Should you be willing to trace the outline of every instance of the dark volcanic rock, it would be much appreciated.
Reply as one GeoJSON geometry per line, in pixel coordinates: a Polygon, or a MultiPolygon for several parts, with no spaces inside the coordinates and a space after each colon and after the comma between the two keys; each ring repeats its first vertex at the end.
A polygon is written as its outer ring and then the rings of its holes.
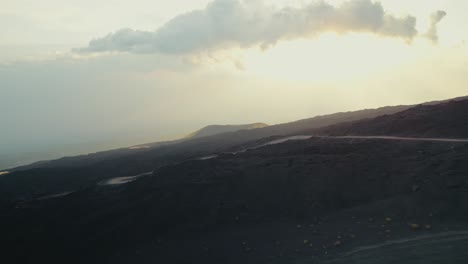
{"type": "MultiPolygon", "coordinates": [[[[414,239],[421,240],[448,236],[440,246],[454,249],[450,255],[432,257],[429,263],[464,263],[466,250],[468,210],[468,143],[369,139],[319,138],[266,146],[237,153],[214,155],[268,142],[275,131],[297,131],[299,126],[286,125],[205,137],[97,161],[91,158],[75,166],[73,157],[57,166],[18,171],[2,176],[0,183],[0,233],[2,237],[2,258],[8,263],[284,263],[318,263],[326,256],[334,257],[371,245],[386,245],[389,240],[398,245],[414,239]],[[94,184],[106,178],[141,174],[153,170],[153,174],[123,185],[109,186],[94,184]],[[212,159],[195,159],[212,154],[212,159]],[[451,241],[466,244],[445,244],[451,241]]],[[[396,114],[310,131],[334,135],[385,135],[421,137],[468,137],[468,100],[436,105],[419,106],[396,114]]],[[[315,125],[333,124],[334,118],[313,119],[315,125]]],[[[383,252],[390,259],[379,263],[403,263],[389,252],[383,252]]],[[[424,256],[436,251],[415,245],[414,249],[424,256]]],[[[361,263],[353,256],[350,263],[361,263]]],[[[357,117],[349,113],[339,116],[357,117]]],[[[427,241],[430,246],[439,242],[427,241]]],[[[400,255],[407,257],[409,251],[400,255]]]]}
{"type": "Polygon", "coordinates": [[[462,223],[468,220],[468,193],[460,184],[468,179],[460,173],[468,170],[468,147],[467,143],[423,142],[335,139],[313,139],[305,141],[273,145],[236,155],[227,155],[209,160],[195,160],[161,168],[152,175],[122,186],[112,187],[101,186],[85,189],[60,198],[29,202],[19,208],[3,209],[0,225],[2,236],[9,242],[3,249],[25,263],[29,258],[37,261],[47,259],[49,263],[71,258],[68,262],[125,263],[260,263],[271,263],[271,254],[285,263],[311,255],[333,254],[349,247],[412,234],[408,224],[431,225],[431,230],[436,231],[453,223],[462,223]],[[413,185],[421,186],[417,192],[413,192],[413,185]],[[54,248],[53,258],[48,248],[54,248]],[[19,252],[28,251],[27,257],[19,252]]]}
{"type": "Polygon", "coordinates": [[[451,101],[446,103],[434,105],[422,105],[391,115],[384,115],[376,118],[361,120],[335,125],[312,132],[336,136],[347,135],[381,135],[442,138],[468,138],[468,103],[468,99],[457,101],[451,101]]]}

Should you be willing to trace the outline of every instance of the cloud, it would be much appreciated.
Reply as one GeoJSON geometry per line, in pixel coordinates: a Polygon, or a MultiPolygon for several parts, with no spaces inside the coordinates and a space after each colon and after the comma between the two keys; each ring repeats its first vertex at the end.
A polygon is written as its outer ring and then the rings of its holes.
{"type": "Polygon", "coordinates": [[[438,35],[438,31],[437,27],[438,23],[448,14],[444,11],[440,10],[431,15],[430,18],[430,27],[428,31],[425,36],[429,39],[434,43],[438,43],[439,39],[438,35]]]}
{"type": "MultiPolygon", "coordinates": [[[[294,7],[275,8],[265,4],[260,0],[215,0],[202,9],[177,16],[155,31],[143,31],[128,29],[122,29],[104,37],[92,40],[87,47],[75,50],[79,52],[107,52],[116,51],[120,52],[141,53],[188,54],[216,51],[233,47],[244,48],[258,46],[264,49],[274,45],[279,41],[313,37],[328,32],[343,34],[354,32],[362,32],[371,33],[385,37],[400,38],[409,42],[417,36],[416,23],[416,18],[412,16],[397,17],[387,13],[380,3],[369,0],[350,0],[337,7],[322,1],[314,2],[298,8],[294,7]]],[[[437,35],[435,29],[433,36],[437,35]]]]}

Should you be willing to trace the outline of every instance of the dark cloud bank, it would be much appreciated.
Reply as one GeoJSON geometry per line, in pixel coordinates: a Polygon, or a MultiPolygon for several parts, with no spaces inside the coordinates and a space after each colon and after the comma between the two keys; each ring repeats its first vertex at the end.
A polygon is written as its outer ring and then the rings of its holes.
{"type": "MultiPolygon", "coordinates": [[[[155,31],[143,31],[128,29],[121,29],[104,37],[92,40],[87,47],[75,50],[79,52],[107,52],[112,51],[136,53],[150,53],[183,54],[217,50],[232,47],[246,48],[256,46],[267,48],[282,40],[287,40],[313,37],[322,33],[331,32],[342,34],[353,32],[366,32],[386,37],[399,38],[409,41],[413,40],[418,34],[416,28],[416,18],[412,16],[399,17],[386,13],[381,3],[364,0],[350,0],[338,7],[333,6],[323,1],[315,2],[298,8],[287,7],[278,10],[257,0],[243,1],[237,0],[215,0],[202,10],[197,10],[177,16],[155,31]]],[[[438,11],[431,16],[431,26],[429,30],[424,36],[435,42],[438,40],[437,31],[437,25],[447,13],[443,11],[438,11]]]]}

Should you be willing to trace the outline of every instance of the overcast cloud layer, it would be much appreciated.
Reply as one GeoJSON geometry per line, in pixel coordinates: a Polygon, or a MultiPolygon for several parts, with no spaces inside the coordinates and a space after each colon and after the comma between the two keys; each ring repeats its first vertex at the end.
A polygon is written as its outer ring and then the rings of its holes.
{"type": "MultiPolygon", "coordinates": [[[[341,34],[353,32],[364,32],[371,33],[381,36],[399,38],[410,41],[419,34],[416,29],[416,18],[412,16],[399,17],[386,13],[383,7],[380,3],[367,0],[351,0],[337,7],[322,1],[315,2],[298,8],[292,7],[277,9],[267,5],[257,0],[244,1],[236,0],[215,0],[202,10],[198,10],[177,16],[160,28],[154,31],[142,31],[130,29],[121,29],[104,37],[92,40],[87,47],[75,50],[81,52],[104,52],[115,51],[137,53],[151,53],[184,54],[218,50],[233,47],[246,48],[256,46],[267,48],[281,40],[287,40],[312,37],[327,32],[333,32],[341,34]]],[[[426,36],[435,42],[438,38],[436,26],[446,14],[440,10],[431,17],[431,28],[426,36]]]]}

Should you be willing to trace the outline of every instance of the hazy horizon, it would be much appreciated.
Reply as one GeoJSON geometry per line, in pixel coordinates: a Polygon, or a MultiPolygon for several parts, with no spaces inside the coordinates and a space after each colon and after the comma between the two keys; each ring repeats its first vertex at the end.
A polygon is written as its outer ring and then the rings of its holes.
{"type": "MultiPolygon", "coordinates": [[[[113,138],[91,139],[88,141],[73,141],[73,139],[69,139],[65,142],[54,142],[50,144],[45,144],[33,145],[29,144],[21,145],[15,145],[10,149],[3,149],[4,151],[0,153],[0,171],[10,169],[19,166],[27,165],[39,161],[55,159],[68,156],[83,155],[97,152],[123,148],[150,143],[174,140],[180,139],[200,129],[210,125],[239,125],[250,124],[249,123],[222,123],[202,124],[189,130],[185,128],[176,134],[158,136],[156,131],[145,131],[141,130],[139,135],[131,139],[126,132],[124,136],[113,138]]],[[[355,109],[340,110],[335,112],[317,114],[312,116],[301,117],[291,120],[285,120],[281,122],[272,124],[260,121],[250,123],[265,123],[268,125],[274,125],[301,120],[318,116],[342,112],[355,111],[395,105],[386,105],[384,106],[372,106],[363,108],[355,109]]],[[[415,105],[426,102],[435,101],[440,101],[455,98],[454,96],[449,98],[437,98],[422,102],[416,102],[404,104],[394,104],[397,105],[415,105]]]]}

